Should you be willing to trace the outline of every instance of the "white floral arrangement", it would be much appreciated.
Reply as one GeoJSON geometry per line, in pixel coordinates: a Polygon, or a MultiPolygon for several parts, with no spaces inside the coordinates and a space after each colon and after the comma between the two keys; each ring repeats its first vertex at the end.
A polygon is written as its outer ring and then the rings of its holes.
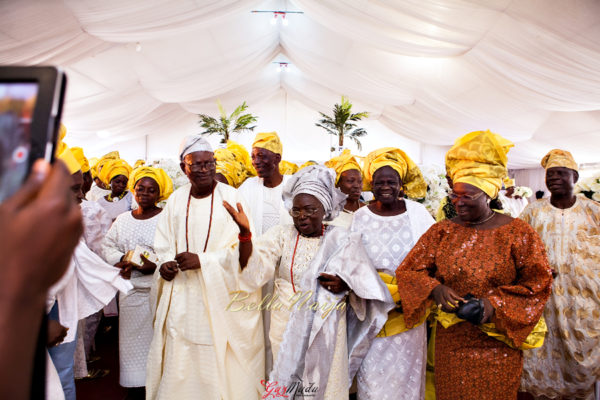
{"type": "Polygon", "coordinates": [[[518,186],[514,188],[513,196],[518,196],[522,198],[528,198],[532,196],[533,192],[531,188],[523,186],[518,186]]]}
{"type": "Polygon", "coordinates": [[[175,190],[180,187],[190,182],[187,177],[180,168],[180,163],[172,159],[160,158],[162,159],[154,160],[149,164],[153,167],[160,168],[164,170],[171,179],[175,190]]]}
{"type": "Polygon", "coordinates": [[[579,181],[576,185],[575,190],[576,193],[581,193],[590,199],[600,202],[600,176],[595,177],[589,178],[579,181]]]}
{"type": "Polygon", "coordinates": [[[450,189],[446,179],[446,173],[444,168],[436,165],[427,165],[420,168],[428,187],[426,196],[422,203],[431,215],[435,218],[441,202],[447,195],[450,189]]]}

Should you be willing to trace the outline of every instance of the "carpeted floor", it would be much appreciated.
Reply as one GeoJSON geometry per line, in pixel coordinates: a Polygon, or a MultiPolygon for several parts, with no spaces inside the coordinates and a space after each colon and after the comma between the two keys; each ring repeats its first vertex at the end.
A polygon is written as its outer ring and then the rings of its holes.
{"type": "Polygon", "coordinates": [[[103,318],[96,336],[96,353],[101,359],[90,364],[88,368],[97,368],[110,370],[109,374],[102,378],[90,380],[85,379],[76,381],[77,400],[124,400],[127,396],[127,390],[119,386],[119,369],[118,346],[118,317],[111,317],[109,318],[103,318]],[[110,327],[107,332],[107,327],[110,327]]]}

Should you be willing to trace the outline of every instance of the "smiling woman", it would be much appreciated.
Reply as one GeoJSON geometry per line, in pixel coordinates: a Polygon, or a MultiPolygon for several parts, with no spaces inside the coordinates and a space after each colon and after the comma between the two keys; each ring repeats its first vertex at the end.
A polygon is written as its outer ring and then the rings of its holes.
{"type": "MultiPolygon", "coordinates": [[[[322,224],[335,218],[343,207],[346,197],[335,185],[335,171],[322,166],[310,165],[290,177],[283,190],[284,201],[293,219],[293,225],[277,225],[255,240],[240,235],[240,245],[251,243],[251,255],[247,263],[241,263],[242,271],[241,281],[243,290],[252,291],[274,278],[274,297],[283,307],[271,309],[269,334],[275,363],[269,379],[289,388],[312,385],[317,390],[316,399],[333,399],[348,398],[348,385],[359,367],[363,354],[362,349],[367,348],[385,322],[388,310],[394,306],[388,291],[369,261],[359,235],[340,227],[322,224]],[[352,304],[361,304],[367,315],[359,320],[352,304]],[[322,310],[313,309],[305,304],[327,304],[322,310]],[[348,296],[353,296],[357,302],[347,302],[348,296]],[[302,380],[291,381],[292,376],[302,380]],[[308,347],[309,336],[312,343],[308,347]]],[[[242,210],[228,207],[228,211],[238,223],[241,232],[248,231],[248,223],[242,210]]]]}
{"type": "Polygon", "coordinates": [[[134,399],[143,398],[146,373],[146,362],[153,333],[150,303],[150,290],[153,280],[153,274],[157,267],[154,254],[154,237],[161,209],[156,206],[159,201],[166,200],[173,191],[172,181],[163,169],[143,166],[133,170],[129,183],[129,188],[134,194],[139,207],[134,211],[121,214],[115,221],[103,241],[102,248],[105,260],[121,270],[121,276],[130,281],[134,288],[126,294],[119,294],[119,339],[120,385],[129,389],[129,397],[134,399]],[[137,259],[128,256],[128,253],[141,254],[137,259]]]}
{"type": "MultiPolygon", "coordinates": [[[[394,148],[384,148],[373,151],[365,159],[364,173],[367,186],[371,186],[375,201],[357,211],[354,215],[351,230],[360,233],[369,257],[382,278],[391,283],[397,265],[401,262],[422,234],[435,222],[422,204],[405,198],[405,194],[412,198],[424,197],[426,185],[419,169],[414,163],[402,150],[394,148]]],[[[389,313],[385,326],[374,341],[361,366],[357,376],[359,398],[363,399],[398,398],[417,400],[423,398],[425,385],[425,356],[426,334],[425,324],[405,331],[397,329],[403,317],[399,311],[395,310],[389,313]]]]}
{"type": "Polygon", "coordinates": [[[535,231],[525,222],[492,211],[489,206],[490,199],[496,197],[506,173],[506,154],[512,143],[497,135],[487,131],[470,133],[459,139],[446,155],[446,163],[453,182],[453,190],[450,197],[458,213],[457,217],[436,224],[424,234],[396,271],[399,292],[407,326],[416,325],[433,305],[445,313],[460,313],[463,322],[444,328],[437,323],[432,334],[435,345],[435,391],[437,400],[470,399],[486,398],[494,400],[513,399],[517,397],[523,363],[522,352],[519,348],[539,321],[551,290],[552,278],[543,244],[535,231]],[[483,333],[479,326],[490,322],[507,341],[503,342],[483,333]],[[467,302],[475,313],[468,317],[463,314],[467,302]]]}

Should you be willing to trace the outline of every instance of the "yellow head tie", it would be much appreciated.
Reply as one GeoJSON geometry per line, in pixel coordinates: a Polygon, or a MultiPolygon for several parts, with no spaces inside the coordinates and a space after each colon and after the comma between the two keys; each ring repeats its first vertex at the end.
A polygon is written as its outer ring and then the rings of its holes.
{"type": "Polygon", "coordinates": [[[153,167],[141,166],[132,171],[129,177],[128,186],[131,192],[135,192],[135,184],[141,179],[146,177],[152,179],[157,182],[160,192],[158,202],[165,200],[173,193],[173,184],[171,179],[163,169],[153,167]]]}
{"type": "Polygon", "coordinates": [[[488,131],[477,131],[467,134],[456,140],[455,145],[446,153],[446,164],[453,182],[455,184],[460,182],[470,184],[482,190],[491,198],[495,198],[502,185],[503,178],[507,175],[507,154],[513,143],[497,134],[488,131]]]}
{"type": "Polygon", "coordinates": [[[339,156],[331,158],[330,160],[325,162],[325,166],[326,166],[332,169],[336,172],[336,179],[335,183],[337,184],[339,181],[342,173],[349,170],[358,170],[362,174],[362,169],[355,156],[352,155],[349,149],[345,149],[339,156]]]}
{"type": "Polygon", "coordinates": [[[282,145],[279,137],[276,132],[269,132],[265,133],[258,133],[252,145],[252,147],[264,148],[277,154],[282,155],[282,145]]]}
{"type": "Polygon", "coordinates": [[[541,162],[542,167],[546,169],[554,167],[563,167],[578,171],[578,166],[574,159],[572,155],[569,151],[557,149],[553,149],[545,155],[541,162]]]}
{"type": "Polygon", "coordinates": [[[135,169],[145,165],[145,160],[139,159],[135,162],[135,163],[133,167],[133,169],[135,169]]]}
{"type": "Polygon", "coordinates": [[[95,172],[98,177],[100,177],[100,173],[104,165],[108,163],[111,160],[120,159],[120,157],[118,151],[113,151],[102,156],[95,166],[95,172]]]}
{"type": "Polygon", "coordinates": [[[279,165],[279,170],[282,175],[292,175],[298,171],[299,167],[295,164],[291,162],[283,160],[282,160],[279,165]]]}
{"type": "Polygon", "coordinates": [[[510,178],[508,176],[503,179],[504,187],[507,189],[515,186],[515,180],[510,178]]]}
{"type": "Polygon", "coordinates": [[[318,163],[314,161],[311,160],[307,161],[299,166],[298,170],[300,170],[311,165],[318,165],[318,163]]]}
{"type": "Polygon", "coordinates": [[[386,147],[373,151],[367,155],[364,162],[363,173],[365,180],[364,185],[366,190],[371,190],[374,173],[379,169],[385,166],[389,166],[399,174],[403,186],[404,192],[409,198],[416,199],[425,198],[427,191],[427,185],[418,166],[401,150],[397,148],[386,147]]]}
{"type": "Polygon", "coordinates": [[[118,175],[122,175],[128,178],[133,170],[126,161],[119,159],[116,160],[109,160],[102,168],[99,174],[99,177],[104,184],[108,186],[112,180],[118,175]]]}
{"type": "Polygon", "coordinates": [[[235,153],[228,148],[223,149],[218,149],[213,152],[217,163],[216,168],[216,172],[222,175],[226,178],[229,185],[237,188],[244,182],[247,177],[246,167],[235,153]]]}
{"type": "Polygon", "coordinates": [[[70,174],[74,174],[81,170],[81,166],[69,148],[65,146],[63,146],[62,152],[57,155],[58,159],[64,162],[68,169],[70,174]]]}
{"type": "Polygon", "coordinates": [[[81,168],[82,173],[86,173],[91,170],[90,169],[90,165],[88,160],[85,156],[82,148],[80,147],[71,147],[70,149],[73,154],[73,155],[79,163],[81,168]]]}

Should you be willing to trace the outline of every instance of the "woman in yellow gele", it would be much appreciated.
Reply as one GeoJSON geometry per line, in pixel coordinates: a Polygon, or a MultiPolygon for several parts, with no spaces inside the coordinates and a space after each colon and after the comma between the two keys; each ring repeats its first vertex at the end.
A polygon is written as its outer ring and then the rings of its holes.
{"type": "Polygon", "coordinates": [[[133,171],[129,179],[129,189],[134,193],[138,208],[130,212],[123,213],[117,217],[105,238],[102,247],[105,260],[121,270],[121,276],[130,280],[134,288],[126,294],[121,293],[119,300],[119,339],[120,385],[129,389],[130,399],[145,399],[146,364],[150,344],[153,336],[152,319],[150,304],[150,291],[153,281],[153,274],[157,267],[154,252],[154,238],[159,216],[162,210],[156,203],[167,199],[173,191],[173,184],[166,172],[159,168],[141,166],[133,171]]]}
{"type": "Polygon", "coordinates": [[[453,186],[450,196],[458,215],[435,224],[421,238],[396,270],[399,295],[407,326],[414,326],[432,307],[437,305],[438,321],[435,327],[435,392],[437,400],[474,399],[508,400],[516,398],[523,365],[522,345],[538,325],[551,290],[552,277],[543,244],[538,234],[525,222],[493,211],[490,207],[490,201],[497,196],[507,172],[507,153],[513,143],[489,131],[476,131],[459,138],[445,156],[453,186]]]}

